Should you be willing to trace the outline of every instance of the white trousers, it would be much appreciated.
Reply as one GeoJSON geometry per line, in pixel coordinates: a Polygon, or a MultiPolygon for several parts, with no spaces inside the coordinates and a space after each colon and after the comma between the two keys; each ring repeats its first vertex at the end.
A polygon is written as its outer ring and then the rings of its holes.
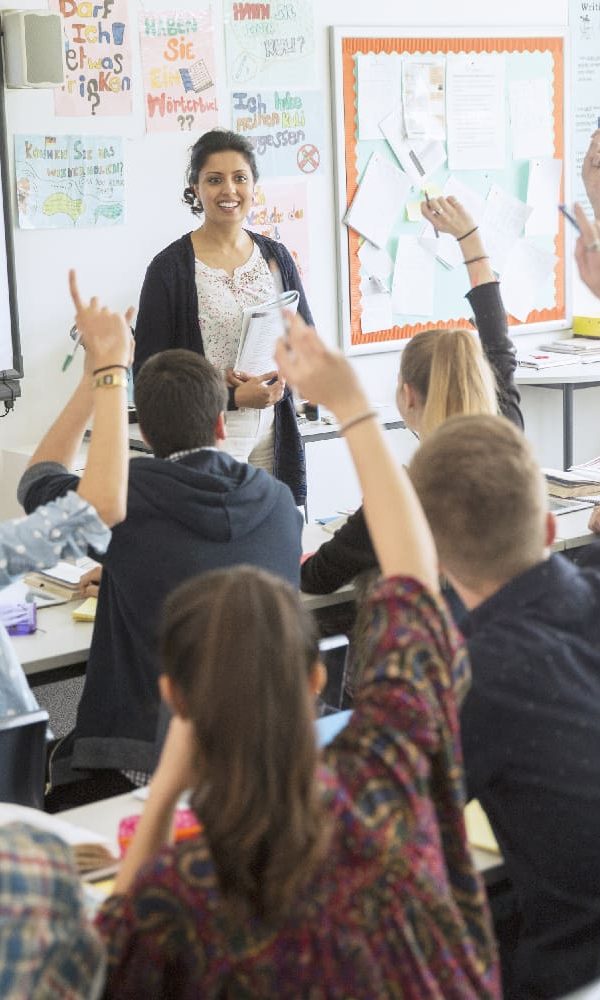
{"type": "Polygon", "coordinates": [[[270,406],[262,410],[250,408],[242,408],[236,411],[227,411],[226,417],[227,438],[221,447],[240,462],[248,462],[267,471],[272,474],[274,463],[274,407],[270,406]]]}

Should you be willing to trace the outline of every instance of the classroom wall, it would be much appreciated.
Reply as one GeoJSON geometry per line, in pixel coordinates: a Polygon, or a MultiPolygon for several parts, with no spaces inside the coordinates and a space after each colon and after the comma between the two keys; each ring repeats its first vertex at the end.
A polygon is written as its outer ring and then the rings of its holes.
{"type": "MultiPolygon", "coordinates": [[[[6,91],[6,111],[11,165],[13,133],[68,133],[119,135],[126,137],[126,225],[100,229],[31,231],[14,230],[22,347],[26,374],[14,414],[0,421],[0,450],[21,446],[38,440],[77,379],[77,364],[63,375],[60,370],[72,317],[66,278],[67,267],[76,266],[83,295],[97,294],[119,309],[136,303],[146,265],[154,253],[195,224],[180,200],[189,135],[145,135],[141,86],[134,91],[134,116],[94,119],[54,118],[52,91],[6,91]]],[[[543,27],[567,24],[568,0],[506,0],[500,7],[475,0],[424,0],[419,4],[394,0],[314,0],[318,74],[315,84],[323,90],[325,114],[330,116],[329,24],[379,24],[452,26],[517,25],[543,27]]],[[[310,302],[319,329],[329,342],[337,342],[336,237],[331,134],[328,128],[325,158],[331,169],[309,180],[310,258],[310,302]]],[[[561,432],[559,393],[526,392],[525,403],[530,435],[542,460],[548,464],[560,464],[561,432]]],[[[600,406],[600,392],[584,392],[576,401],[576,461],[600,452],[600,422],[595,418],[600,406]]],[[[393,399],[397,366],[388,353],[353,360],[375,402],[388,402],[393,399]]],[[[217,29],[217,56],[221,89],[222,124],[229,124],[222,33],[217,29]]],[[[214,0],[215,25],[221,25],[221,1],[214,0]]],[[[137,0],[129,0],[132,22],[139,8],[137,0]]],[[[18,4],[32,9],[43,6],[38,0],[18,4]]],[[[158,10],[176,6],[163,2],[154,7],[158,10]]],[[[139,54],[134,47],[135,66],[139,70],[139,54]]],[[[16,4],[0,0],[0,9],[16,4]]]]}

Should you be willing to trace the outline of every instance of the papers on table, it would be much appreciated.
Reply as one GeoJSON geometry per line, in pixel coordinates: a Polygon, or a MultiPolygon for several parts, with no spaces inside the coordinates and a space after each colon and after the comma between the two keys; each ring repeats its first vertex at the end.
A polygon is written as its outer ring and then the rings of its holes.
{"type": "Polygon", "coordinates": [[[404,207],[410,186],[410,179],[397,167],[378,153],[372,153],[356,193],[344,219],[345,223],[358,232],[377,247],[385,247],[391,234],[395,221],[404,207]]]}
{"type": "Polygon", "coordinates": [[[420,244],[416,236],[403,236],[399,237],[395,264],[392,291],[393,312],[401,314],[431,316],[433,312],[434,268],[434,259],[420,244]]]}
{"type": "Polygon", "coordinates": [[[400,57],[397,53],[387,54],[366,53],[357,57],[357,90],[358,136],[360,141],[381,139],[378,123],[392,111],[399,104],[401,96],[401,84],[402,62],[400,57]]]}
{"type": "Polygon", "coordinates": [[[37,809],[9,803],[0,803],[0,826],[15,822],[21,822],[53,834],[72,846],[84,844],[99,844],[111,849],[115,845],[107,838],[37,809]]]}
{"type": "Polygon", "coordinates": [[[282,313],[283,309],[296,313],[299,297],[298,291],[287,291],[276,298],[256,306],[246,307],[243,312],[242,329],[235,368],[250,375],[261,375],[272,370],[276,367],[273,357],[277,339],[285,334],[285,321],[282,313]]]}
{"type": "Polygon", "coordinates": [[[542,370],[553,367],[560,367],[570,364],[579,362],[579,358],[562,355],[538,351],[517,358],[518,365],[524,367],[538,370],[542,370]]]}
{"type": "Polygon", "coordinates": [[[525,225],[525,236],[548,235],[554,237],[558,230],[559,217],[557,207],[560,200],[560,187],[562,172],[562,160],[547,158],[530,160],[529,169],[527,203],[532,210],[531,214],[525,225]]]}
{"type": "Polygon", "coordinates": [[[541,78],[512,80],[509,87],[510,121],[512,145],[512,154],[514,159],[527,159],[535,157],[552,157],[554,150],[554,127],[552,111],[552,101],[549,80],[541,78]]]}
{"type": "Polygon", "coordinates": [[[500,53],[451,53],[447,54],[446,77],[447,103],[448,159],[450,169],[465,170],[502,169],[505,164],[505,118],[504,109],[505,63],[504,55],[500,53]]]}
{"type": "Polygon", "coordinates": [[[506,311],[521,321],[525,321],[530,312],[536,308],[544,308],[544,304],[539,301],[540,293],[552,275],[557,259],[553,253],[530,244],[521,238],[512,248],[508,257],[506,266],[502,273],[502,297],[506,311]]]}

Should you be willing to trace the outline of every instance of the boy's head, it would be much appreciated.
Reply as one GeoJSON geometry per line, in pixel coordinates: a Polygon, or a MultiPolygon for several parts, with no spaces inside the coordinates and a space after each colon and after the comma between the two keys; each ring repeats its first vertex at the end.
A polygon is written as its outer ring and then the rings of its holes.
{"type": "Polygon", "coordinates": [[[224,436],[218,426],[227,401],[226,387],[221,373],[205,358],[192,351],[181,349],[171,349],[152,356],[142,366],[135,381],[134,396],[140,428],[156,456],[165,457],[175,452],[205,446],[214,446],[218,437],[224,436]]]}
{"type": "Polygon", "coordinates": [[[538,465],[523,434],[503,417],[483,416],[459,416],[447,420],[420,446],[409,466],[409,473],[430,524],[438,551],[441,568],[460,591],[465,589],[472,594],[488,594],[543,559],[545,549],[554,539],[554,518],[548,513],[545,484],[538,465]]]}

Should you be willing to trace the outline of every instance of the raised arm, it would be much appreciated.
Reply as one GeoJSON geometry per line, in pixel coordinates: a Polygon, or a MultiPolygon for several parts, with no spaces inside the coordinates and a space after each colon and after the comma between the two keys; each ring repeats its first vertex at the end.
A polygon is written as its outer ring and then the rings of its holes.
{"type": "Polygon", "coordinates": [[[352,368],[340,352],[327,349],[312,327],[307,327],[299,316],[292,319],[289,339],[279,341],[276,352],[276,361],[284,377],[312,402],[324,404],[334,413],[340,423],[340,431],[347,439],[363,491],[365,516],[382,571],[385,576],[399,575],[414,577],[435,593],[439,590],[436,551],[427,521],[411,484],[403,469],[397,466],[386,444],[375,414],[352,368]]]}
{"type": "Polygon", "coordinates": [[[600,129],[597,129],[592,135],[588,149],[582,165],[582,177],[586,191],[592,207],[596,221],[600,223],[600,129]]]}
{"type": "Polygon", "coordinates": [[[600,297],[600,223],[590,221],[579,204],[575,204],[574,208],[576,217],[580,228],[581,234],[577,241],[575,251],[575,257],[581,279],[596,296],[600,297]]]}
{"type": "Polygon", "coordinates": [[[520,404],[520,395],[513,379],[517,364],[515,348],[509,336],[506,314],[500,294],[500,287],[487,255],[479,227],[457,198],[451,197],[431,199],[428,206],[424,201],[421,207],[423,216],[442,232],[448,233],[457,239],[466,265],[471,287],[467,297],[475,315],[475,319],[484,353],[492,368],[496,379],[499,411],[521,429],[524,425],[520,404]]]}
{"type": "Polygon", "coordinates": [[[41,441],[28,466],[44,462],[57,463],[68,468],[72,466],[88,422],[93,414],[93,429],[86,467],[77,488],[78,494],[94,506],[105,523],[112,525],[125,517],[128,469],[128,446],[126,372],[131,360],[132,340],[129,325],[133,312],[130,308],[126,314],[111,313],[93,297],[87,305],[81,300],[74,271],[69,271],[69,285],[76,312],[76,322],[85,351],[84,371],[80,382],[61,413],[41,441]],[[96,385],[95,371],[101,375],[113,376],[115,384],[96,385]]]}

